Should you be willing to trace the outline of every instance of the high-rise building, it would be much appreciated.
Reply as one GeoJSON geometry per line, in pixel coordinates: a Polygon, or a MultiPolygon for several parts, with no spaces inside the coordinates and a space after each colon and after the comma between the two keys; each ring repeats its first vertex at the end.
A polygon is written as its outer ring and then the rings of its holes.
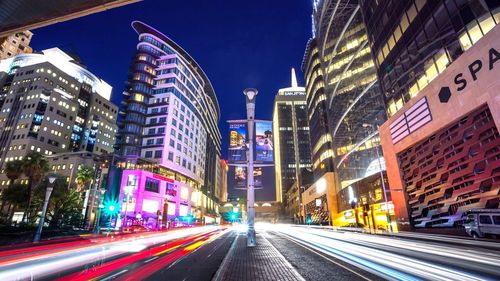
{"type": "Polygon", "coordinates": [[[0,59],[4,59],[24,53],[31,53],[32,51],[31,47],[29,46],[33,33],[29,31],[25,31],[21,32],[18,32],[14,34],[1,38],[0,39],[0,59]]]}
{"type": "MultiPolygon", "coordinates": [[[[97,163],[98,155],[112,153],[117,131],[116,118],[119,109],[110,101],[112,87],[85,68],[81,63],[56,47],[36,53],[19,55],[0,61],[0,167],[5,168],[5,162],[22,159],[29,151],[37,151],[47,156],[52,171],[73,179],[79,165],[84,164],[92,166],[97,163]]],[[[9,184],[5,174],[0,173],[0,187],[9,184]]]]}
{"type": "Polygon", "coordinates": [[[0,2],[0,17],[2,20],[2,24],[0,27],[0,37],[4,37],[13,34],[27,30],[31,30],[48,25],[73,19],[91,14],[108,10],[117,7],[140,1],[141,0],[96,0],[76,1],[54,0],[49,3],[36,0],[7,0],[0,2]]]}
{"type": "MultiPolygon", "coordinates": [[[[191,201],[193,192],[200,192],[204,195],[201,213],[213,213],[215,209],[217,166],[220,160],[220,148],[221,136],[217,125],[219,120],[220,112],[215,92],[207,76],[193,58],[172,40],[155,29],[139,21],[133,21],[132,26],[138,34],[139,43],[131,67],[123,104],[118,143],[120,154],[131,159],[129,164],[139,158],[150,162],[152,167],[156,167],[162,171],[161,177],[149,180],[155,182],[156,189],[162,194],[172,189],[172,194],[176,193],[181,186],[186,187],[188,191],[185,201],[191,201]]],[[[148,200],[160,200],[142,211],[160,210],[166,201],[159,197],[151,196],[148,200]]],[[[188,214],[201,216],[188,209],[179,213],[179,202],[176,209],[170,209],[168,214],[172,217],[188,214]]],[[[142,174],[141,170],[131,174],[142,174]]],[[[138,203],[136,212],[141,211],[138,203]]],[[[146,182],[137,182],[133,184],[142,184],[146,182]]],[[[135,185],[139,189],[144,187],[135,185]]]]}
{"type": "Polygon", "coordinates": [[[311,168],[311,158],[309,130],[305,89],[297,85],[297,80],[294,69],[292,69],[291,86],[286,88],[280,89],[275,97],[273,117],[273,123],[275,154],[276,197],[276,202],[286,202],[286,194],[295,181],[298,181],[299,186],[302,185],[301,170],[311,168]]]}
{"type": "Polygon", "coordinates": [[[227,161],[227,160],[222,159],[221,158],[220,163],[218,166],[217,178],[216,191],[216,196],[218,203],[227,202],[228,186],[228,178],[227,178],[229,167],[227,161]]]}
{"type": "MultiPolygon", "coordinates": [[[[309,123],[311,131],[312,164],[316,182],[310,189],[318,189],[318,182],[326,183],[327,187],[334,194],[324,194],[322,200],[327,201],[335,226],[350,223],[360,223],[373,228],[387,227],[389,218],[381,205],[384,201],[383,192],[385,182],[384,165],[380,149],[380,140],[377,129],[385,120],[384,106],[362,16],[358,1],[313,1],[313,37],[308,43],[304,59],[303,68],[305,75],[309,123]],[[325,173],[335,173],[325,178],[325,173]]],[[[304,203],[307,214],[315,211],[315,198],[308,196],[312,201],[304,203]]],[[[312,215],[313,222],[326,216],[320,214],[312,215]]]]}
{"type": "Polygon", "coordinates": [[[497,77],[500,46],[499,35],[500,5],[498,1],[479,0],[473,1],[443,0],[436,1],[416,0],[399,1],[383,0],[379,1],[361,1],[361,6],[385,101],[388,119],[380,129],[380,133],[392,196],[396,209],[397,220],[401,227],[443,227],[460,225],[463,221],[462,214],[473,208],[498,208],[500,200],[499,161],[500,138],[498,130],[500,123],[498,95],[500,88],[497,77]]]}

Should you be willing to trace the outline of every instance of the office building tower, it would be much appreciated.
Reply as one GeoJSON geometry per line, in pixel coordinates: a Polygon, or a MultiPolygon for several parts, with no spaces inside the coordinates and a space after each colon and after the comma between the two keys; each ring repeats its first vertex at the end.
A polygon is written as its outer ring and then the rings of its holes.
{"type": "Polygon", "coordinates": [[[499,1],[460,1],[450,0],[430,1],[422,0],[395,1],[386,0],[382,1],[361,1],[361,6],[386,105],[388,120],[379,128],[392,196],[396,209],[397,220],[400,226],[421,228],[458,226],[463,223],[463,215],[469,210],[475,208],[498,208],[500,200],[498,178],[500,165],[498,161],[500,140],[498,130],[500,122],[498,96],[499,86],[497,77],[500,54],[499,36],[500,6],[499,1]]]}
{"type": "MultiPolygon", "coordinates": [[[[131,67],[127,86],[124,95],[118,145],[120,154],[130,159],[126,167],[134,167],[136,171],[127,172],[133,175],[148,177],[156,187],[152,193],[169,194],[178,194],[183,187],[190,192],[184,192],[183,203],[174,200],[168,205],[177,204],[177,207],[168,212],[170,217],[191,215],[200,217],[200,213],[196,213],[189,208],[193,193],[201,192],[204,196],[201,213],[215,213],[217,166],[220,160],[220,148],[221,136],[217,125],[219,120],[220,112],[215,92],[207,76],[193,58],[184,50],[168,37],[142,22],[134,21],[131,25],[138,34],[139,43],[131,67]],[[137,162],[137,158],[152,164],[148,165],[129,165],[137,162]],[[155,179],[149,177],[160,172],[161,176],[155,179]],[[142,172],[139,166],[145,167],[142,172]]],[[[162,206],[169,201],[150,193],[147,200],[153,200],[152,205],[142,210],[149,213],[163,212],[162,206]]],[[[134,180],[134,187],[141,189],[144,183],[134,180]]],[[[140,211],[141,206],[138,202],[136,212],[140,211]]],[[[125,186],[130,186],[125,180],[125,186]]]]}
{"type": "MultiPolygon", "coordinates": [[[[112,153],[117,131],[116,118],[118,112],[117,108],[110,100],[112,87],[84,67],[81,63],[56,47],[36,53],[19,55],[0,61],[0,83],[1,87],[0,106],[0,165],[3,169],[7,161],[20,160],[31,151],[40,152],[48,158],[51,170],[73,180],[79,166],[83,164],[92,166],[96,164],[100,155],[112,153]]],[[[0,176],[0,186],[6,186],[9,182],[3,172],[0,176]]]]}
{"type": "MultiPolygon", "coordinates": [[[[384,106],[363,20],[358,1],[313,1],[313,37],[307,45],[303,66],[306,79],[307,102],[309,110],[309,121],[311,128],[311,144],[313,159],[313,169],[316,181],[323,183],[310,187],[313,189],[326,184],[326,189],[332,192],[325,192],[323,200],[329,201],[331,216],[335,225],[344,225],[350,223],[360,223],[374,229],[381,228],[388,228],[389,216],[381,203],[385,203],[383,192],[385,182],[384,165],[380,149],[380,141],[377,129],[385,120],[384,106]],[[326,178],[322,178],[325,174],[334,172],[326,178]]],[[[309,196],[309,202],[305,202],[306,213],[315,212],[315,198],[309,196]]],[[[322,215],[318,214],[312,220],[320,220],[322,215]]]]}
{"type": "Polygon", "coordinates": [[[22,32],[18,32],[14,34],[1,38],[0,39],[0,59],[11,58],[9,57],[15,56],[19,54],[26,53],[30,53],[33,51],[29,45],[33,34],[29,31],[24,31],[22,32]]]}
{"type": "Polygon", "coordinates": [[[276,197],[276,202],[286,202],[286,195],[291,186],[297,181],[299,186],[303,184],[301,176],[302,170],[311,168],[311,159],[309,129],[307,114],[306,94],[304,87],[297,86],[297,80],[294,69],[292,69],[291,83],[290,87],[280,89],[275,97],[273,117],[273,123],[275,154],[276,197]]]}

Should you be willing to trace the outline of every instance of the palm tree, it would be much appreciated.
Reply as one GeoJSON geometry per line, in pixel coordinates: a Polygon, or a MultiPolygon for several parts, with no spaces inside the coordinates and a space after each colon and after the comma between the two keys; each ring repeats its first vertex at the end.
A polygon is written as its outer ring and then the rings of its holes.
{"type": "Polygon", "coordinates": [[[41,180],[44,176],[49,170],[48,161],[45,156],[40,153],[36,152],[30,152],[23,158],[23,162],[22,169],[24,173],[28,179],[28,188],[29,192],[28,199],[28,207],[27,211],[23,214],[23,222],[25,217],[29,218],[29,214],[31,206],[34,188],[39,184],[41,180]]]}
{"type": "Polygon", "coordinates": [[[77,185],[77,189],[78,191],[82,191],[91,183],[94,178],[94,169],[93,167],[82,165],[84,166],[80,166],[77,172],[75,180],[76,180],[77,185]]]}
{"type": "MultiPolygon", "coordinates": [[[[8,162],[7,161],[4,172],[9,180],[9,187],[13,185],[16,180],[20,178],[23,173],[22,167],[23,165],[23,161],[21,160],[16,160],[8,162]]],[[[4,208],[5,200],[2,199],[2,203],[0,209],[0,213],[2,212],[4,208]]]]}

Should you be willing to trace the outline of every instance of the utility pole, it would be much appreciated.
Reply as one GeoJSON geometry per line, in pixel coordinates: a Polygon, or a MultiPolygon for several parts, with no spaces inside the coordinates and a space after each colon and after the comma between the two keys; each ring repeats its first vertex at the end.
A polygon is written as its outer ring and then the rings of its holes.
{"type": "Polygon", "coordinates": [[[248,88],[243,91],[246,97],[247,120],[248,132],[247,174],[247,221],[248,225],[247,236],[247,247],[256,247],[256,236],[254,224],[255,216],[255,207],[254,172],[254,161],[253,157],[254,151],[254,132],[255,98],[258,93],[257,89],[248,88]]]}

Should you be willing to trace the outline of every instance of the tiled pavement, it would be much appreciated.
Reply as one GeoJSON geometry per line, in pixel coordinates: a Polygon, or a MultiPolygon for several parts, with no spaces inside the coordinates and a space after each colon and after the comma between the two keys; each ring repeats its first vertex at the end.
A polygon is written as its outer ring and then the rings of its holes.
{"type": "Polygon", "coordinates": [[[300,275],[275,247],[263,236],[257,232],[257,247],[246,247],[247,238],[245,233],[239,233],[235,239],[231,248],[221,265],[213,280],[214,281],[267,281],[271,280],[280,281],[305,281],[300,275]]]}

